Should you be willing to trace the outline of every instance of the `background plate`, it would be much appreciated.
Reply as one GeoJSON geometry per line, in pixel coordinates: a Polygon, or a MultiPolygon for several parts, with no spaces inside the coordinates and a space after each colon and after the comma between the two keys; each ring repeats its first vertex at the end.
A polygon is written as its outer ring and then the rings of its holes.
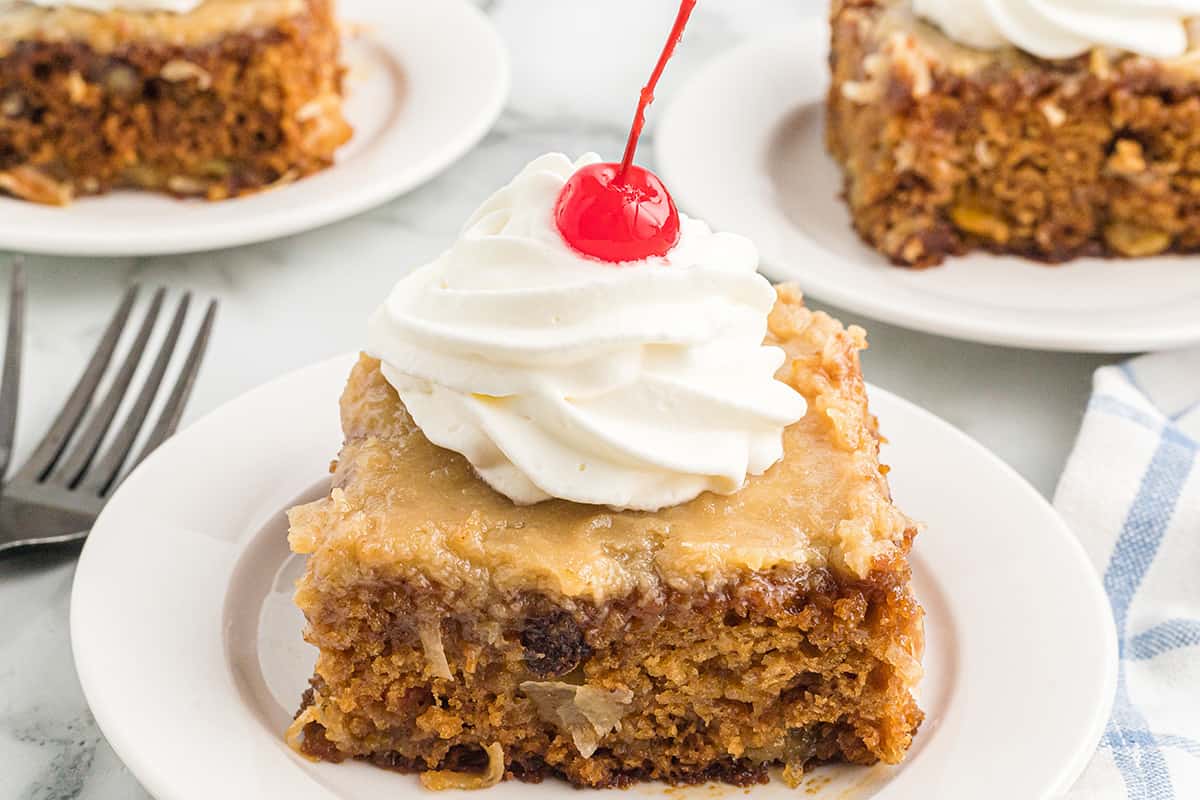
{"type": "Polygon", "coordinates": [[[681,90],[660,121],[655,141],[659,173],[683,210],[708,220],[714,227],[747,235],[760,247],[764,273],[777,280],[794,280],[812,296],[883,321],[918,330],[985,343],[1054,350],[1125,352],[1174,347],[1200,341],[1200,257],[1169,256],[1128,260],[1081,259],[1054,267],[1013,257],[972,254],[924,271],[894,267],[856,236],[841,196],[842,174],[825,149],[822,115],[828,80],[826,24],[816,22],[787,36],[749,42],[714,60],[681,90]]]}
{"type": "Polygon", "coordinates": [[[276,190],[214,203],[129,191],[82,199],[65,208],[45,207],[0,195],[0,249],[60,255],[113,256],[159,255],[222,248],[288,235],[339,220],[379,204],[426,181],[470,149],[483,136],[499,114],[508,95],[509,69],[506,50],[486,17],[465,0],[339,0],[339,14],[351,33],[345,40],[343,60],[348,67],[346,113],[355,130],[354,138],[338,152],[334,167],[276,190]]]}
{"type": "MultiPolygon", "coordinates": [[[[311,764],[288,750],[281,737],[308,679],[316,653],[299,638],[302,620],[289,601],[301,564],[287,552],[282,508],[325,491],[325,466],[339,445],[337,398],[354,358],[347,355],[286,376],[225,405],[171,439],[127,479],[99,519],[81,555],[72,595],[71,630],[78,673],[93,714],[118,755],[158,800],[209,800],[214,797],[288,797],[292,800],[394,798],[422,794],[416,779],[358,764],[311,764]]],[[[904,765],[822,769],[807,784],[819,798],[971,797],[975,800],[1048,797],[1069,785],[1090,758],[1108,715],[1115,685],[1116,643],[1105,595],[1079,544],[1045,501],[1007,466],[948,424],[886,392],[871,388],[873,407],[891,441],[885,452],[897,501],[927,527],[917,539],[913,560],[915,588],[928,613],[926,672],[919,699],[928,716],[904,765]]],[[[540,785],[504,784],[487,791],[492,800],[580,798],[567,784],[551,780],[540,785]]],[[[795,799],[795,793],[779,782],[751,790],[759,798],[795,799]]],[[[670,796],[713,800],[713,788],[674,789],[670,796]]],[[[634,791],[663,797],[663,787],[649,784],[634,791]]]]}

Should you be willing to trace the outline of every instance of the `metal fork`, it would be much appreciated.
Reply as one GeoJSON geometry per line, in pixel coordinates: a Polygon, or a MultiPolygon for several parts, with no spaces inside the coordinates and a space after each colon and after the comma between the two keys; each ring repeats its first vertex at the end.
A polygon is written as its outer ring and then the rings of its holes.
{"type": "MultiPolygon", "coordinates": [[[[149,414],[179,338],[190,303],[190,292],[178,302],[171,323],[130,410],[102,453],[102,446],[141,362],[164,303],[165,289],[157,289],[132,343],[101,401],[88,413],[126,327],[139,292],[136,285],[125,294],[80,379],[41,442],[0,493],[0,551],[77,541],[85,538],[96,517],[123,478],[122,469],[127,463],[131,470],[175,431],[192,389],[215,320],[216,300],[210,302],[178,377],[155,424],[136,457],[131,458],[137,438],[149,414]]],[[[5,475],[12,455],[19,385],[25,294],[23,271],[19,262],[14,265],[10,288],[10,310],[0,395],[0,475],[5,475]]]]}

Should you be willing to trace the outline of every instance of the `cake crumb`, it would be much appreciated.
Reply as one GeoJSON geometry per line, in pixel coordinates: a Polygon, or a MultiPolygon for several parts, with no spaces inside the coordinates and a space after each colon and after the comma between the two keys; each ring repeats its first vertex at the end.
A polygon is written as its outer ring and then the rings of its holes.
{"type": "Polygon", "coordinates": [[[209,90],[212,86],[212,74],[193,62],[181,59],[172,59],[165,64],[159,73],[162,78],[170,82],[181,82],[191,80],[195,80],[200,90],[209,90]]]}

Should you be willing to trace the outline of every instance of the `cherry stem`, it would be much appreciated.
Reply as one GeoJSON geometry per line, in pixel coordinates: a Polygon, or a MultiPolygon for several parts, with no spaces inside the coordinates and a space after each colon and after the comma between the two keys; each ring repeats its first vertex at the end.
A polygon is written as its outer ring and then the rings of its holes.
{"type": "Polygon", "coordinates": [[[654,101],[654,91],[675,48],[681,39],[688,20],[698,0],[681,0],[680,8],[670,34],[647,84],[642,88],[639,102],[619,170],[613,183],[624,184],[625,175],[632,164],[640,136],[645,124],[645,114],[647,107],[654,101]]]}

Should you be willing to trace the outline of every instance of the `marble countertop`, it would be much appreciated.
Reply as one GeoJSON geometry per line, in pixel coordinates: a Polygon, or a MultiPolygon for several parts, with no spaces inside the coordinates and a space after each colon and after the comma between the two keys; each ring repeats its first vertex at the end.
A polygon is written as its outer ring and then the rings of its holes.
{"type": "MultiPolygon", "coordinates": [[[[160,285],[220,298],[219,322],[187,416],[192,419],[275,375],[362,345],[366,315],[405,270],[437,254],[477,203],[533,157],[546,151],[620,153],[635,97],[675,10],[672,1],[480,0],[511,48],[514,80],[511,102],[495,128],[475,150],[426,186],[354,219],[283,240],[212,253],[158,258],[106,259],[30,258],[28,263],[30,308],[17,460],[26,453],[72,386],[118,297],[129,284],[160,285]]],[[[68,609],[74,554],[20,556],[0,561],[0,798],[108,800],[148,797],[106,744],[88,712],[74,673],[68,639],[68,609]]],[[[900,329],[830,308],[838,317],[867,327],[872,343],[865,362],[868,379],[933,411],[987,445],[1047,495],[1051,494],[1083,413],[1092,371],[1110,358],[996,348],[963,343],[900,329]]],[[[706,0],[696,13],[685,46],[669,71],[659,97],[666,97],[703,61],[753,33],[776,30],[825,11],[820,0],[706,0]]]]}

